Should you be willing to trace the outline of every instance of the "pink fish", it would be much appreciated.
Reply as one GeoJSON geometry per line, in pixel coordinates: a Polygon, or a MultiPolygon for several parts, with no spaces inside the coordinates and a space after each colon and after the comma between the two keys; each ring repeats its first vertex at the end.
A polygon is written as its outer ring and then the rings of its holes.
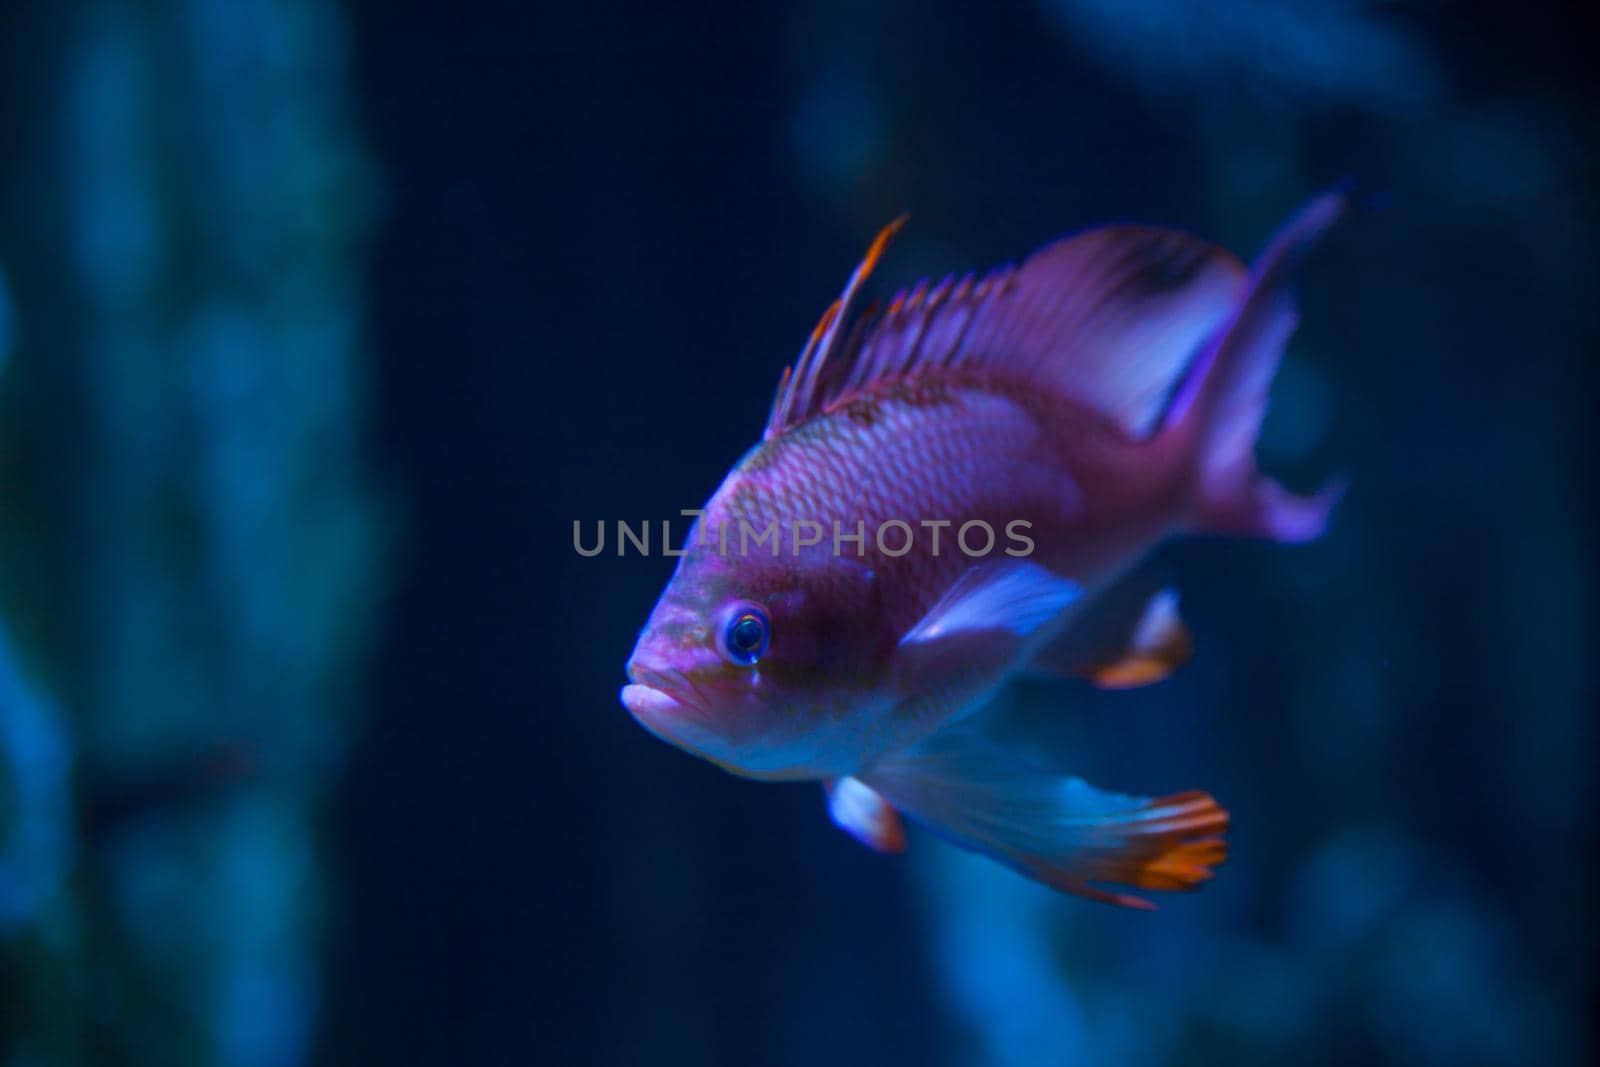
{"type": "Polygon", "coordinates": [[[1319,536],[1340,493],[1335,486],[1301,498],[1260,473],[1252,455],[1274,373],[1297,319],[1289,278],[1299,258],[1343,213],[1339,195],[1315,198],[1282,229],[1249,271],[1227,251],[1175,230],[1128,225],[1095,229],[1048,244],[1016,267],[914,288],[852,319],[852,303],[901,222],[883,230],[780,384],[763,439],[741,459],[705,506],[676,571],[639,637],[621,701],[651,733],[740,775],[769,780],[820,779],[834,820],[869,846],[892,853],[905,847],[902,815],[1055,888],[1137,908],[1150,901],[1098,886],[1193,889],[1225,858],[1226,811],[1200,790],[1153,798],[1115,794],[1032,766],[986,736],[973,716],[1010,676],[1025,670],[1084,677],[1113,688],[1165,678],[1191,648],[1170,590],[1155,590],[1136,567],[1164,539],[1195,532],[1300,542],[1319,536]]]}

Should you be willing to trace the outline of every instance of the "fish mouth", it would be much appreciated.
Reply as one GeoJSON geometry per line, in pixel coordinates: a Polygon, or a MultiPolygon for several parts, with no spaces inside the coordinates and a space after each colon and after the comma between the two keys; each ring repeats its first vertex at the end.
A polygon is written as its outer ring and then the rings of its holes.
{"type": "Polygon", "coordinates": [[[705,710],[705,702],[688,678],[676,670],[652,668],[633,661],[628,664],[627,671],[630,683],[622,688],[621,701],[630,713],[651,732],[670,740],[664,732],[676,726],[674,733],[681,731],[685,718],[694,718],[705,710]]]}
{"type": "Polygon", "coordinates": [[[780,780],[813,775],[757,771],[729,758],[724,741],[707,723],[709,716],[709,700],[683,673],[670,669],[651,669],[630,661],[627,670],[630,683],[621,688],[620,700],[635,720],[656,738],[711,763],[729,773],[746,778],[780,780]]]}
{"type": "Polygon", "coordinates": [[[646,684],[630,683],[621,689],[621,701],[630,713],[642,723],[654,731],[656,723],[661,722],[683,707],[683,703],[670,693],[646,684]]]}
{"type": "MultiPolygon", "coordinates": [[[[748,776],[741,768],[721,757],[709,747],[703,730],[691,720],[695,708],[671,692],[642,682],[634,682],[621,688],[621,701],[637,722],[656,738],[735,775],[748,776]]],[[[630,669],[629,673],[632,677],[636,672],[630,669]]]]}
{"type": "Polygon", "coordinates": [[[718,762],[703,744],[702,730],[693,721],[694,712],[689,705],[672,692],[641,682],[635,682],[624,686],[620,692],[621,701],[634,719],[656,738],[691,754],[714,762],[718,762]]]}
{"type": "Polygon", "coordinates": [[[704,711],[705,701],[695,686],[684,673],[673,669],[648,667],[635,660],[628,663],[627,672],[630,684],[624,690],[652,691],[656,696],[640,698],[658,702],[664,698],[691,711],[704,711]]]}

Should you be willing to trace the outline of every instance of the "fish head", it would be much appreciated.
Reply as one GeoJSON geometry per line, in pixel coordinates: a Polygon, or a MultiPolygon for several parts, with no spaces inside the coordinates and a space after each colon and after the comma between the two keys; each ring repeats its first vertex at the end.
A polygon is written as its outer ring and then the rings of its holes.
{"type": "Polygon", "coordinates": [[[691,536],[691,544],[640,634],[627,666],[628,679],[620,698],[634,718],[658,737],[735,773],[758,778],[802,778],[823,774],[849,731],[848,717],[881,688],[885,651],[878,642],[878,591],[875,576],[860,560],[820,552],[803,556],[724,552],[691,536]]]}

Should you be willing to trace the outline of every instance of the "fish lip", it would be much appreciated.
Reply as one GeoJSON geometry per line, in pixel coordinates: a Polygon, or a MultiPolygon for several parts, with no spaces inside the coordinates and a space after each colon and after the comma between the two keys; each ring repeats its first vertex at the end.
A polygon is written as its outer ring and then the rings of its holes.
{"type": "Polygon", "coordinates": [[[663,704],[663,699],[690,712],[705,711],[705,703],[700,693],[683,673],[670,669],[656,669],[641,664],[634,660],[627,665],[627,673],[630,683],[622,690],[624,703],[632,712],[633,708],[628,702],[629,691],[634,691],[636,699],[644,703],[654,705],[654,710],[671,710],[663,704]]]}
{"type": "Polygon", "coordinates": [[[621,689],[620,700],[633,717],[653,733],[660,734],[657,724],[662,722],[664,718],[681,708],[681,702],[664,690],[642,683],[630,683],[621,689]]]}
{"type": "Polygon", "coordinates": [[[621,687],[620,700],[635,721],[654,737],[715,765],[730,774],[758,780],[786,780],[814,775],[755,770],[733,759],[725,752],[716,731],[706,727],[705,717],[708,704],[703,695],[686,677],[676,670],[656,670],[630,661],[627,671],[631,683],[621,687]]]}
{"type": "Polygon", "coordinates": [[[620,694],[622,702],[634,719],[648,732],[657,739],[705,760],[733,774],[743,773],[738,767],[725,761],[702,744],[692,728],[686,732],[683,713],[684,705],[670,693],[642,683],[631,683],[623,687],[620,694]]]}

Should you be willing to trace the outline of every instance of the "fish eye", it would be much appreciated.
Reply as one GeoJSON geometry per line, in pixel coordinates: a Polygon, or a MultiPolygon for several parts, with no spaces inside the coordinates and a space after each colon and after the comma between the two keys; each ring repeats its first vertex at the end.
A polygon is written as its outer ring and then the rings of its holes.
{"type": "Polygon", "coordinates": [[[753,666],[766,651],[770,642],[770,624],[764,611],[753,605],[745,604],[739,606],[730,613],[723,635],[723,643],[726,654],[736,665],[753,666]]]}

